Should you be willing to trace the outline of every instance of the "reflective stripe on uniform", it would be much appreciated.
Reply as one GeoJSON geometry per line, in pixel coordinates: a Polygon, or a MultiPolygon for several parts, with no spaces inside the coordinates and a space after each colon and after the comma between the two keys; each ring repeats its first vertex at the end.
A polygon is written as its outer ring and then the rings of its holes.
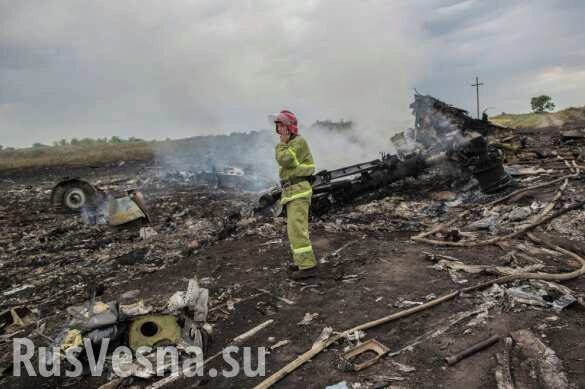
{"type": "Polygon", "coordinates": [[[289,151],[293,158],[295,163],[295,167],[300,165],[296,155],[295,151],[291,148],[293,147],[288,147],[287,150],[289,151]]]}
{"type": "Polygon", "coordinates": [[[281,198],[281,202],[287,202],[291,201],[295,199],[306,197],[310,197],[312,193],[312,189],[310,189],[310,190],[292,195],[287,197],[283,197],[281,198]]]}
{"type": "Polygon", "coordinates": [[[311,245],[303,247],[300,248],[294,249],[293,248],[293,253],[296,254],[300,254],[308,252],[312,252],[312,250],[313,250],[311,245]]]}

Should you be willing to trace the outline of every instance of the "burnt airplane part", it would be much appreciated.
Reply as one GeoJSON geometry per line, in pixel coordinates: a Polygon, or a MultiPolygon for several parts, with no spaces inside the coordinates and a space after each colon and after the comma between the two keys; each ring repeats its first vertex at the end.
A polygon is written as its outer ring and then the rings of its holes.
{"type": "MultiPolygon", "coordinates": [[[[469,117],[465,111],[453,107],[430,96],[424,96],[417,93],[412,107],[415,118],[415,128],[393,136],[392,140],[399,151],[398,155],[385,154],[382,158],[329,171],[320,171],[310,178],[313,190],[311,212],[317,216],[326,213],[332,208],[353,202],[360,197],[408,177],[415,177],[425,172],[431,167],[450,161],[454,162],[463,170],[467,170],[479,183],[481,190],[487,194],[496,193],[508,187],[513,181],[504,169],[501,153],[498,149],[488,143],[485,137],[492,131],[499,131],[504,129],[469,117]]],[[[259,205],[254,212],[259,215],[279,214],[281,210],[279,203],[282,188],[276,187],[260,197],[259,205]]]]}
{"type": "Polygon", "coordinates": [[[486,139],[482,137],[478,137],[473,139],[457,154],[464,157],[463,165],[468,168],[473,175],[478,180],[482,193],[491,194],[502,191],[512,183],[512,179],[506,172],[503,165],[501,152],[495,147],[487,144],[486,139]]]}
{"type": "Polygon", "coordinates": [[[91,184],[83,180],[76,178],[67,178],[56,185],[53,189],[51,195],[51,204],[57,211],[74,213],[79,212],[85,207],[95,207],[104,195],[104,194],[91,184]]]}
{"type": "Polygon", "coordinates": [[[121,226],[137,221],[150,222],[150,217],[146,207],[142,193],[133,189],[119,194],[114,195],[106,192],[85,181],[78,178],[67,178],[56,185],[53,189],[51,195],[51,203],[56,211],[66,213],[81,213],[85,221],[89,224],[107,224],[111,226],[121,226]]]}

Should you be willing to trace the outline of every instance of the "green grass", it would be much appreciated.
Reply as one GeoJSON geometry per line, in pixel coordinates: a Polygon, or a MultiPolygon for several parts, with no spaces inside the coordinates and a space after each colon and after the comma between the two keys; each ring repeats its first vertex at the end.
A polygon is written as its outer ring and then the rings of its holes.
{"type": "Polygon", "coordinates": [[[504,114],[493,117],[492,116],[489,120],[493,123],[501,126],[513,128],[526,128],[537,127],[545,121],[543,115],[550,115],[547,113],[542,114],[504,114]]]}
{"type": "Polygon", "coordinates": [[[514,114],[503,114],[496,116],[490,118],[490,121],[495,124],[507,127],[519,129],[530,128],[539,128],[560,125],[564,123],[575,121],[585,121],[585,107],[576,108],[572,107],[557,112],[549,113],[536,113],[514,114]]]}

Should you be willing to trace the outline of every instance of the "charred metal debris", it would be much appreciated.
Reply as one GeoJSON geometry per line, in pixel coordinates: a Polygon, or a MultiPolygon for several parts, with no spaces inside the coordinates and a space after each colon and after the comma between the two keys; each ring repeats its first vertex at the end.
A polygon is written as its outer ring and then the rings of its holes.
{"type": "MultiPolygon", "coordinates": [[[[470,118],[465,111],[446,104],[430,96],[421,95],[417,93],[411,106],[415,119],[415,127],[395,135],[391,139],[397,151],[397,154],[384,154],[382,158],[329,171],[325,170],[317,173],[310,179],[313,187],[312,214],[321,215],[332,209],[351,203],[357,199],[406,178],[418,176],[432,168],[440,165],[449,164],[474,177],[485,194],[492,194],[504,190],[511,185],[512,179],[504,169],[502,152],[488,142],[488,136],[508,130],[483,121],[470,118]]],[[[260,214],[273,211],[281,195],[281,189],[276,187],[261,197],[256,212],[260,214]]]]}

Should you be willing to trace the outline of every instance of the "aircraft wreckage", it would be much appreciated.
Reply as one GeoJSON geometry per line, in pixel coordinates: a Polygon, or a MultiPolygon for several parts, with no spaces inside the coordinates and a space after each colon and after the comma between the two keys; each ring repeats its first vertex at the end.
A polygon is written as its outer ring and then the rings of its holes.
{"type": "Polygon", "coordinates": [[[53,189],[51,195],[51,203],[56,211],[68,213],[80,213],[87,224],[107,224],[111,226],[120,226],[135,222],[148,224],[151,220],[145,204],[143,194],[135,189],[130,189],[121,193],[109,193],[79,178],[66,178],[57,184],[53,189]]]}
{"type": "MultiPolygon", "coordinates": [[[[416,177],[432,167],[446,163],[454,164],[477,180],[482,191],[487,194],[496,193],[505,189],[513,182],[504,169],[502,152],[487,141],[490,135],[509,130],[484,121],[468,117],[467,112],[442,102],[431,96],[416,93],[414,101],[410,106],[415,117],[415,126],[392,137],[392,142],[397,150],[397,154],[384,154],[382,158],[337,169],[320,171],[310,178],[313,189],[311,212],[316,215],[323,214],[335,207],[350,203],[362,196],[380,189],[406,177],[416,177]]],[[[280,213],[279,201],[281,196],[281,187],[275,187],[259,198],[259,205],[255,210],[256,214],[280,213]]]]}

